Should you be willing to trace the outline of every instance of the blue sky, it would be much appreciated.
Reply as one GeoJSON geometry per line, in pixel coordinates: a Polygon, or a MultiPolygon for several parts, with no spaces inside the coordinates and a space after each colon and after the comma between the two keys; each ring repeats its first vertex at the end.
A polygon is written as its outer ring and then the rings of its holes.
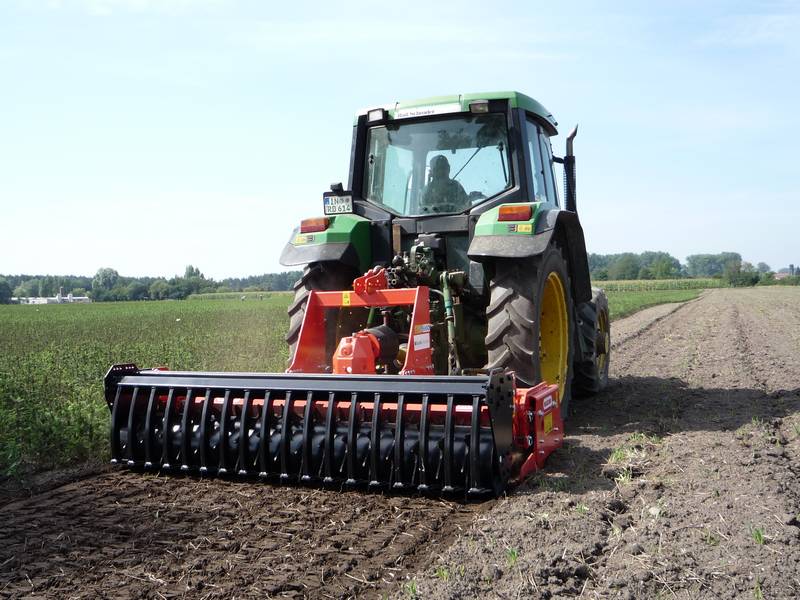
{"type": "MultiPolygon", "coordinates": [[[[518,89],[538,99],[556,115],[563,133],[579,121],[577,141],[579,208],[590,252],[665,250],[682,259],[696,252],[739,251],[750,262],[765,261],[774,268],[800,263],[800,24],[799,2],[486,2],[281,2],[206,0],[4,0],[0,10],[0,273],[90,274],[107,265],[127,275],[173,275],[190,263],[214,278],[279,271],[278,257],[292,227],[302,218],[321,213],[320,196],[332,181],[346,181],[353,112],[357,109],[401,99],[460,92],[518,89]]],[[[563,136],[553,146],[561,153],[563,136]]]]}

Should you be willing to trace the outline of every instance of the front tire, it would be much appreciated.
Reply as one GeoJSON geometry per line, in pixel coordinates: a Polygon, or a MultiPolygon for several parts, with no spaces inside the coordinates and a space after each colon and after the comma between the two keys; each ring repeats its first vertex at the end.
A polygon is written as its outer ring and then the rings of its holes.
{"type": "Polygon", "coordinates": [[[495,273],[490,284],[490,304],[487,309],[488,331],[486,342],[489,369],[501,368],[513,371],[523,385],[532,386],[542,381],[558,384],[562,419],[567,417],[571,396],[574,335],[573,302],[566,258],[558,246],[552,244],[539,256],[531,259],[499,260],[495,263],[495,273]]]}

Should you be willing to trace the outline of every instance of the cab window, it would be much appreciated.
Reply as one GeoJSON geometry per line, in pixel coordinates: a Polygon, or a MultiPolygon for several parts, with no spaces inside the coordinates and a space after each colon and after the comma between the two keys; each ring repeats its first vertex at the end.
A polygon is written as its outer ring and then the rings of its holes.
{"type": "Polygon", "coordinates": [[[545,185],[545,179],[543,166],[543,162],[541,157],[540,134],[539,127],[529,119],[526,124],[529,152],[531,164],[531,170],[533,185],[534,201],[539,202],[543,202],[547,200],[547,193],[545,185]]]}
{"type": "Polygon", "coordinates": [[[544,133],[540,132],[539,136],[543,160],[542,161],[547,190],[547,195],[550,201],[554,204],[559,205],[559,197],[558,190],[554,176],[554,164],[550,140],[544,133]]]}

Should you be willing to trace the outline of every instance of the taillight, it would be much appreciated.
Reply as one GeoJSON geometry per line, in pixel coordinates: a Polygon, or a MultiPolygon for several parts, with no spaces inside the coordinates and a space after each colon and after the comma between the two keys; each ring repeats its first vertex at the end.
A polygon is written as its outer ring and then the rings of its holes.
{"type": "Polygon", "coordinates": [[[302,220],[300,226],[300,233],[308,233],[324,231],[330,226],[330,218],[311,218],[302,220]]]}
{"type": "Polygon", "coordinates": [[[531,219],[532,211],[532,206],[525,204],[513,204],[509,205],[504,205],[499,207],[498,221],[526,221],[531,219]]]}

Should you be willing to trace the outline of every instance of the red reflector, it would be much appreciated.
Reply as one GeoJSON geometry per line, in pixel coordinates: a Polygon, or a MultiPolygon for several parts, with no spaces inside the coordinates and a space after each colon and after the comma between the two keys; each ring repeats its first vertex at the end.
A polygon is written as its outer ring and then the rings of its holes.
{"type": "Polygon", "coordinates": [[[306,233],[325,231],[329,227],[330,219],[326,218],[313,218],[302,220],[300,226],[300,233],[306,233]]]}
{"type": "Polygon", "coordinates": [[[532,213],[532,209],[530,205],[522,204],[517,205],[506,205],[500,206],[498,218],[499,221],[523,221],[530,220],[532,213]]]}

